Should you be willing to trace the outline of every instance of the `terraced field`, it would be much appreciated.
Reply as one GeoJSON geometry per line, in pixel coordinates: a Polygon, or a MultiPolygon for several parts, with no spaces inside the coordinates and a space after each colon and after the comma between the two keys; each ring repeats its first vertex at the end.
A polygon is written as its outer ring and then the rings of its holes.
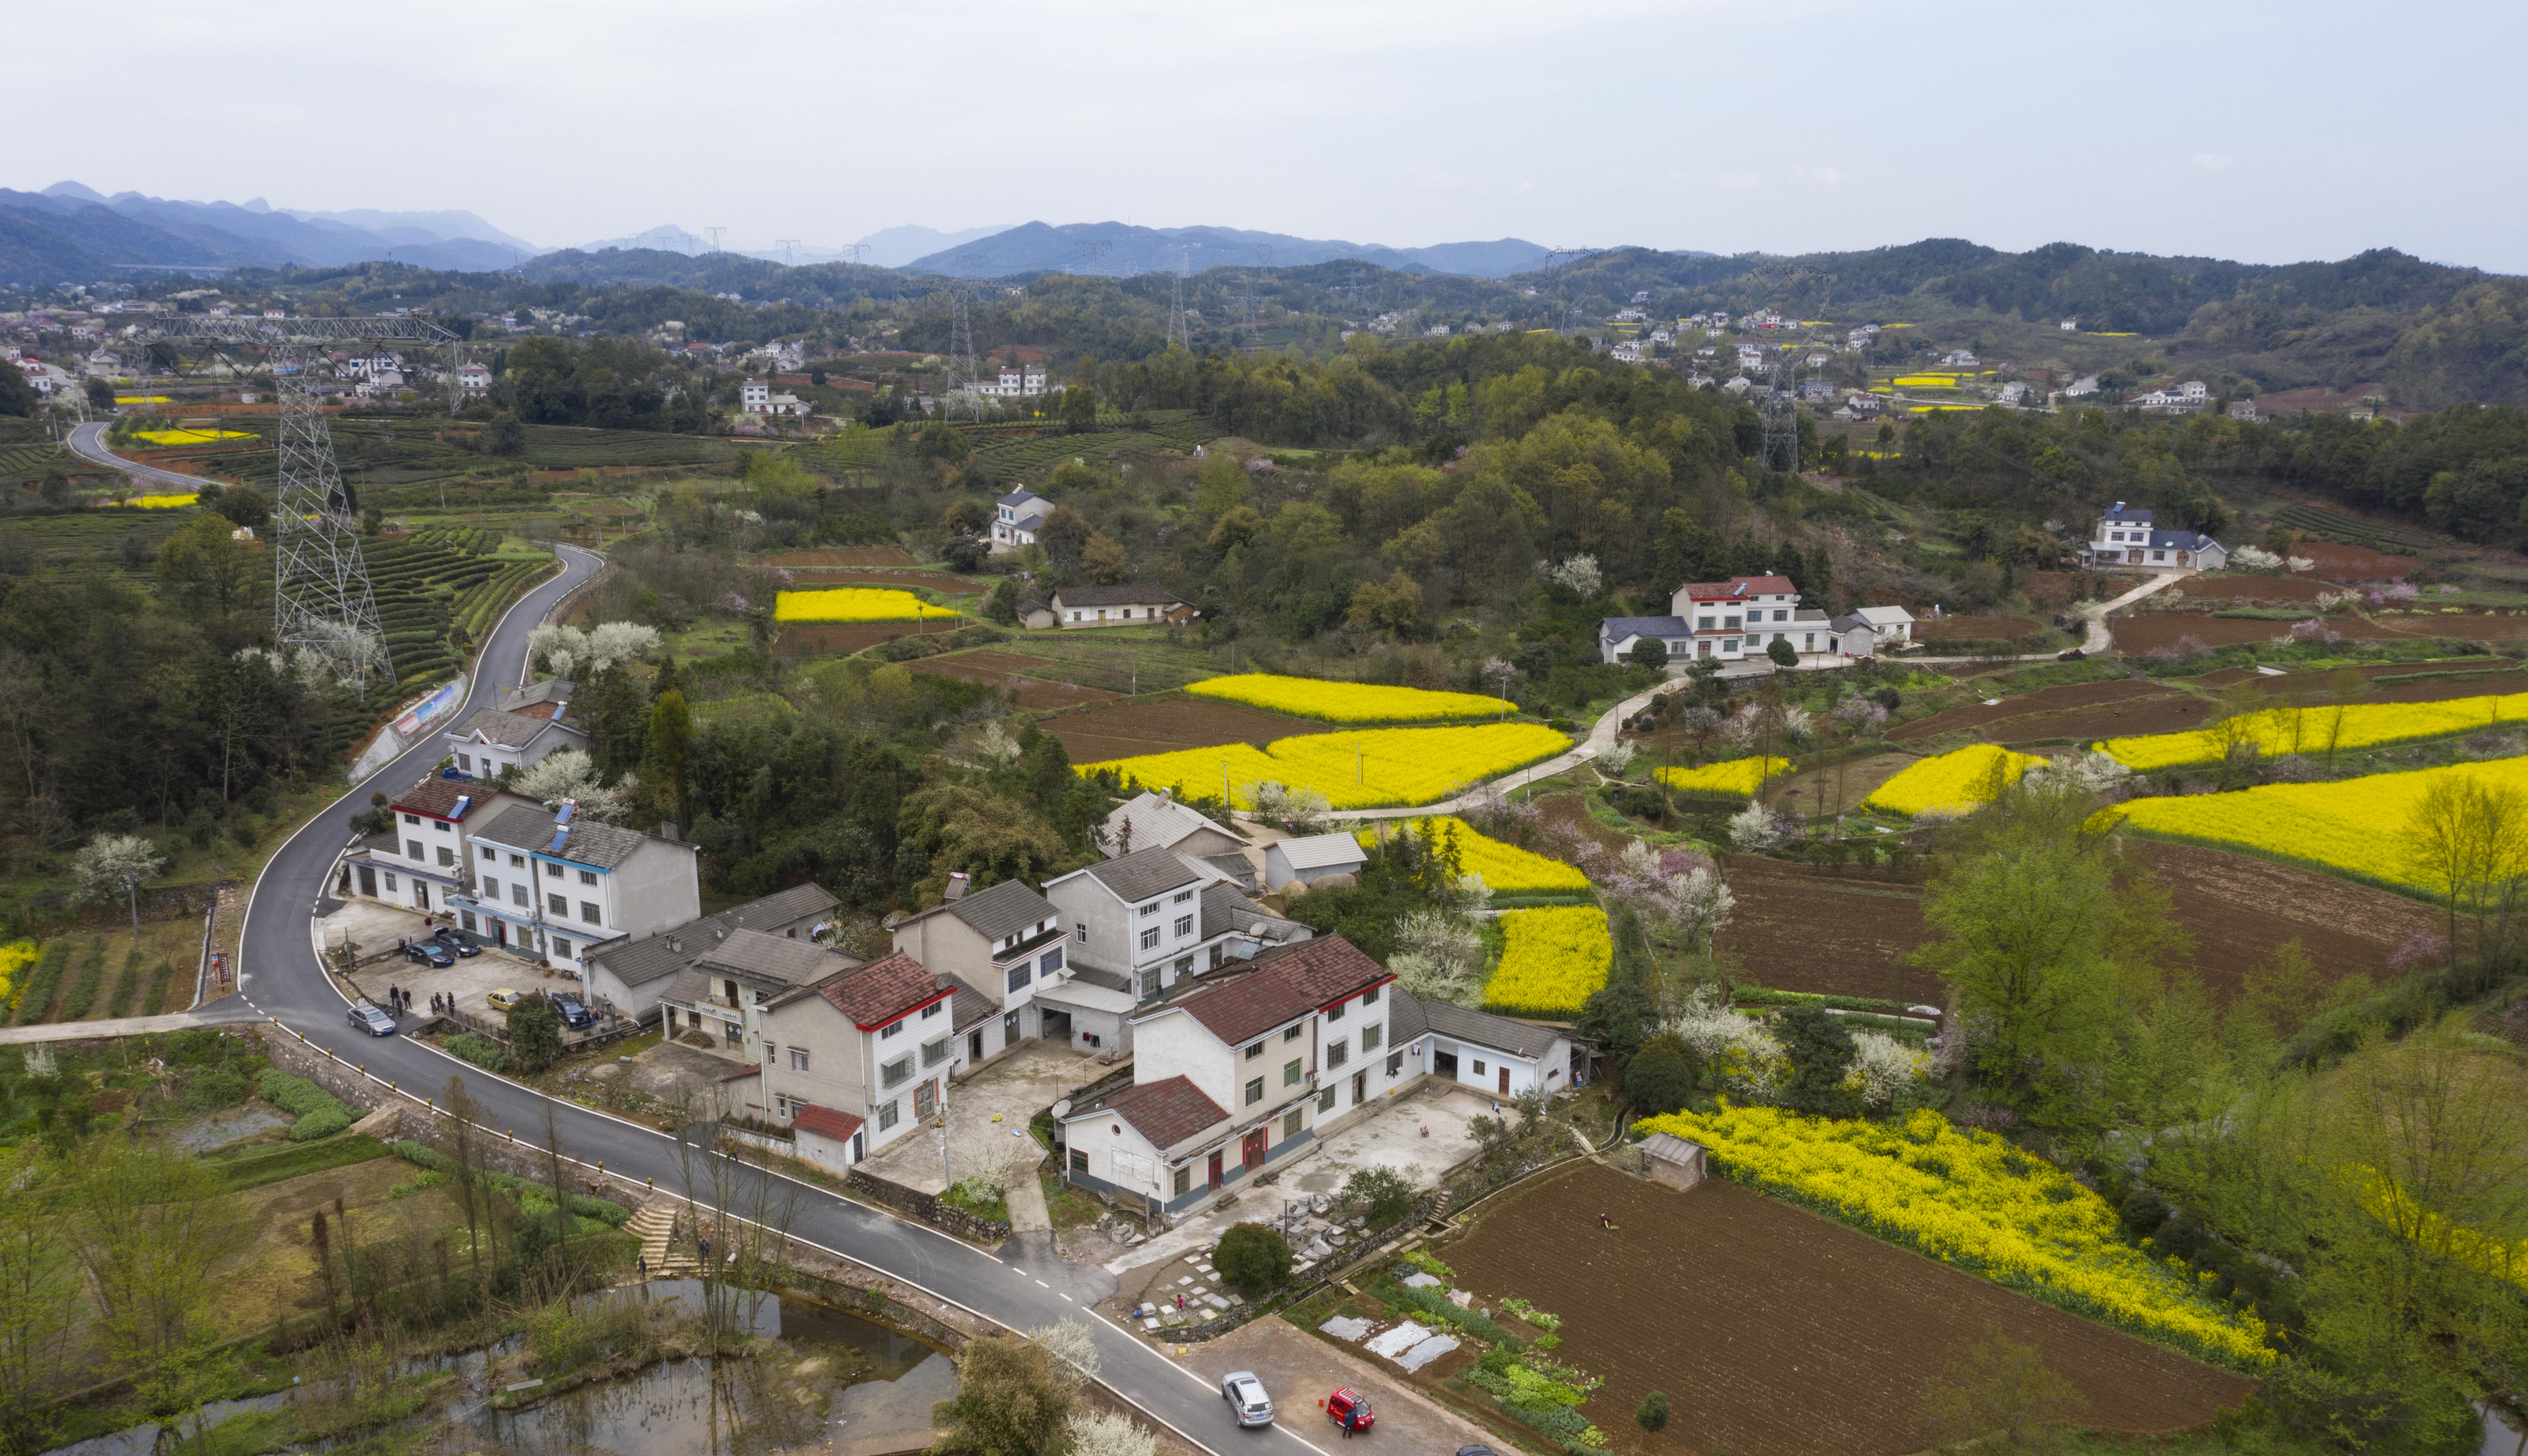
{"type": "Polygon", "coordinates": [[[395,672],[400,683],[414,684],[452,671],[468,645],[482,637],[508,599],[550,566],[553,557],[543,552],[509,554],[498,553],[499,539],[488,531],[459,528],[422,532],[404,542],[367,542],[364,552],[395,672]]]}

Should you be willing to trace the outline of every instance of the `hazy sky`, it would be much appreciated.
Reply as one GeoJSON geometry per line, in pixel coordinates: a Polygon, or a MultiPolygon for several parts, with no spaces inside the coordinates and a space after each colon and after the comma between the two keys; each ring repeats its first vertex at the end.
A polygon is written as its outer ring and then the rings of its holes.
{"type": "Polygon", "coordinates": [[[33,189],[71,176],[102,190],[318,208],[466,209],[547,246],[625,234],[663,223],[726,227],[729,246],[841,242],[901,222],[950,229],[1028,220],[1231,226],[1400,245],[1515,235],[1546,243],[1802,251],[1956,235],[2014,249],[2050,241],[2268,261],[2333,258],[2387,244],[2435,260],[2528,273],[2527,101],[2515,70],[2528,49],[2528,4],[2233,3],[2077,7],[2020,0],[1812,4],[1807,0],[1283,0],[1283,4],[1053,0],[712,4],[452,0],[429,5],[121,0],[111,7],[30,4],[11,21],[11,95],[22,125],[0,183],[33,189]]]}

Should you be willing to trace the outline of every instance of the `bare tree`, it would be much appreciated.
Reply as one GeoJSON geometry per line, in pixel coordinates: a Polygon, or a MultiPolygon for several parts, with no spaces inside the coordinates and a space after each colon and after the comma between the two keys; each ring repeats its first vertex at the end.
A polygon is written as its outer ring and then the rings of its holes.
{"type": "Polygon", "coordinates": [[[485,1179],[483,1162],[487,1133],[479,1124],[480,1108],[469,1095],[461,1075],[451,1075],[442,1091],[441,1101],[448,1118],[448,1136],[446,1150],[454,1166],[449,1174],[468,1225],[468,1249],[478,1287],[487,1299],[498,1268],[497,1206],[485,1179]],[[487,1267],[484,1257],[485,1245],[489,1242],[493,1258],[487,1267]]]}
{"type": "Polygon", "coordinates": [[[797,1206],[797,1186],[736,1157],[724,1147],[725,1096],[716,1087],[699,1098],[689,1092],[679,1103],[676,1138],[679,1175],[688,1209],[693,1213],[699,1275],[704,1287],[704,1322],[711,1348],[716,1350],[722,1339],[750,1328],[782,1257],[797,1206]]]}

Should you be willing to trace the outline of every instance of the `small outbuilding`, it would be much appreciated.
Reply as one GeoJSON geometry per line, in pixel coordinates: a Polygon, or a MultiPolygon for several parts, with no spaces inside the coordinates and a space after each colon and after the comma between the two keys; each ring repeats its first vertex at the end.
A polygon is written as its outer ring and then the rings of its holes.
{"type": "Polygon", "coordinates": [[[1669,1133],[1654,1133],[1642,1145],[1652,1177],[1680,1189],[1690,1189],[1708,1176],[1707,1151],[1702,1145],[1669,1133]]]}
{"type": "Polygon", "coordinates": [[[1341,832],[1286,840],[1273,843],[1266,850],[1265,877],[1268,890],[1278,891],[1294,881],[1310,887],[1334,875],[1355,875],[1365,867],[1366,853],[1352,834],[1341,832]]]}

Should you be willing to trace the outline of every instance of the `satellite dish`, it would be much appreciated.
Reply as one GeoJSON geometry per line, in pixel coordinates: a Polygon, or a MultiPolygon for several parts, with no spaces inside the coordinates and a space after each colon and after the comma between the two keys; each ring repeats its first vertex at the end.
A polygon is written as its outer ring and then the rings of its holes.
{"type": "Polygon", "coordinates": [[[1259,939],[1264,936],[1266,928],[1262,921],[1250,923],[1249,932],[1250,936],[1259,939]]]}
{"type": "Polygon", "coordinates": [[[1051,1115],[1057,1119],[1067,1117],[1072,1108],[1071,1099],[1065,1098],[1056,1101],[1050,1109],[1051,1115]]]}

